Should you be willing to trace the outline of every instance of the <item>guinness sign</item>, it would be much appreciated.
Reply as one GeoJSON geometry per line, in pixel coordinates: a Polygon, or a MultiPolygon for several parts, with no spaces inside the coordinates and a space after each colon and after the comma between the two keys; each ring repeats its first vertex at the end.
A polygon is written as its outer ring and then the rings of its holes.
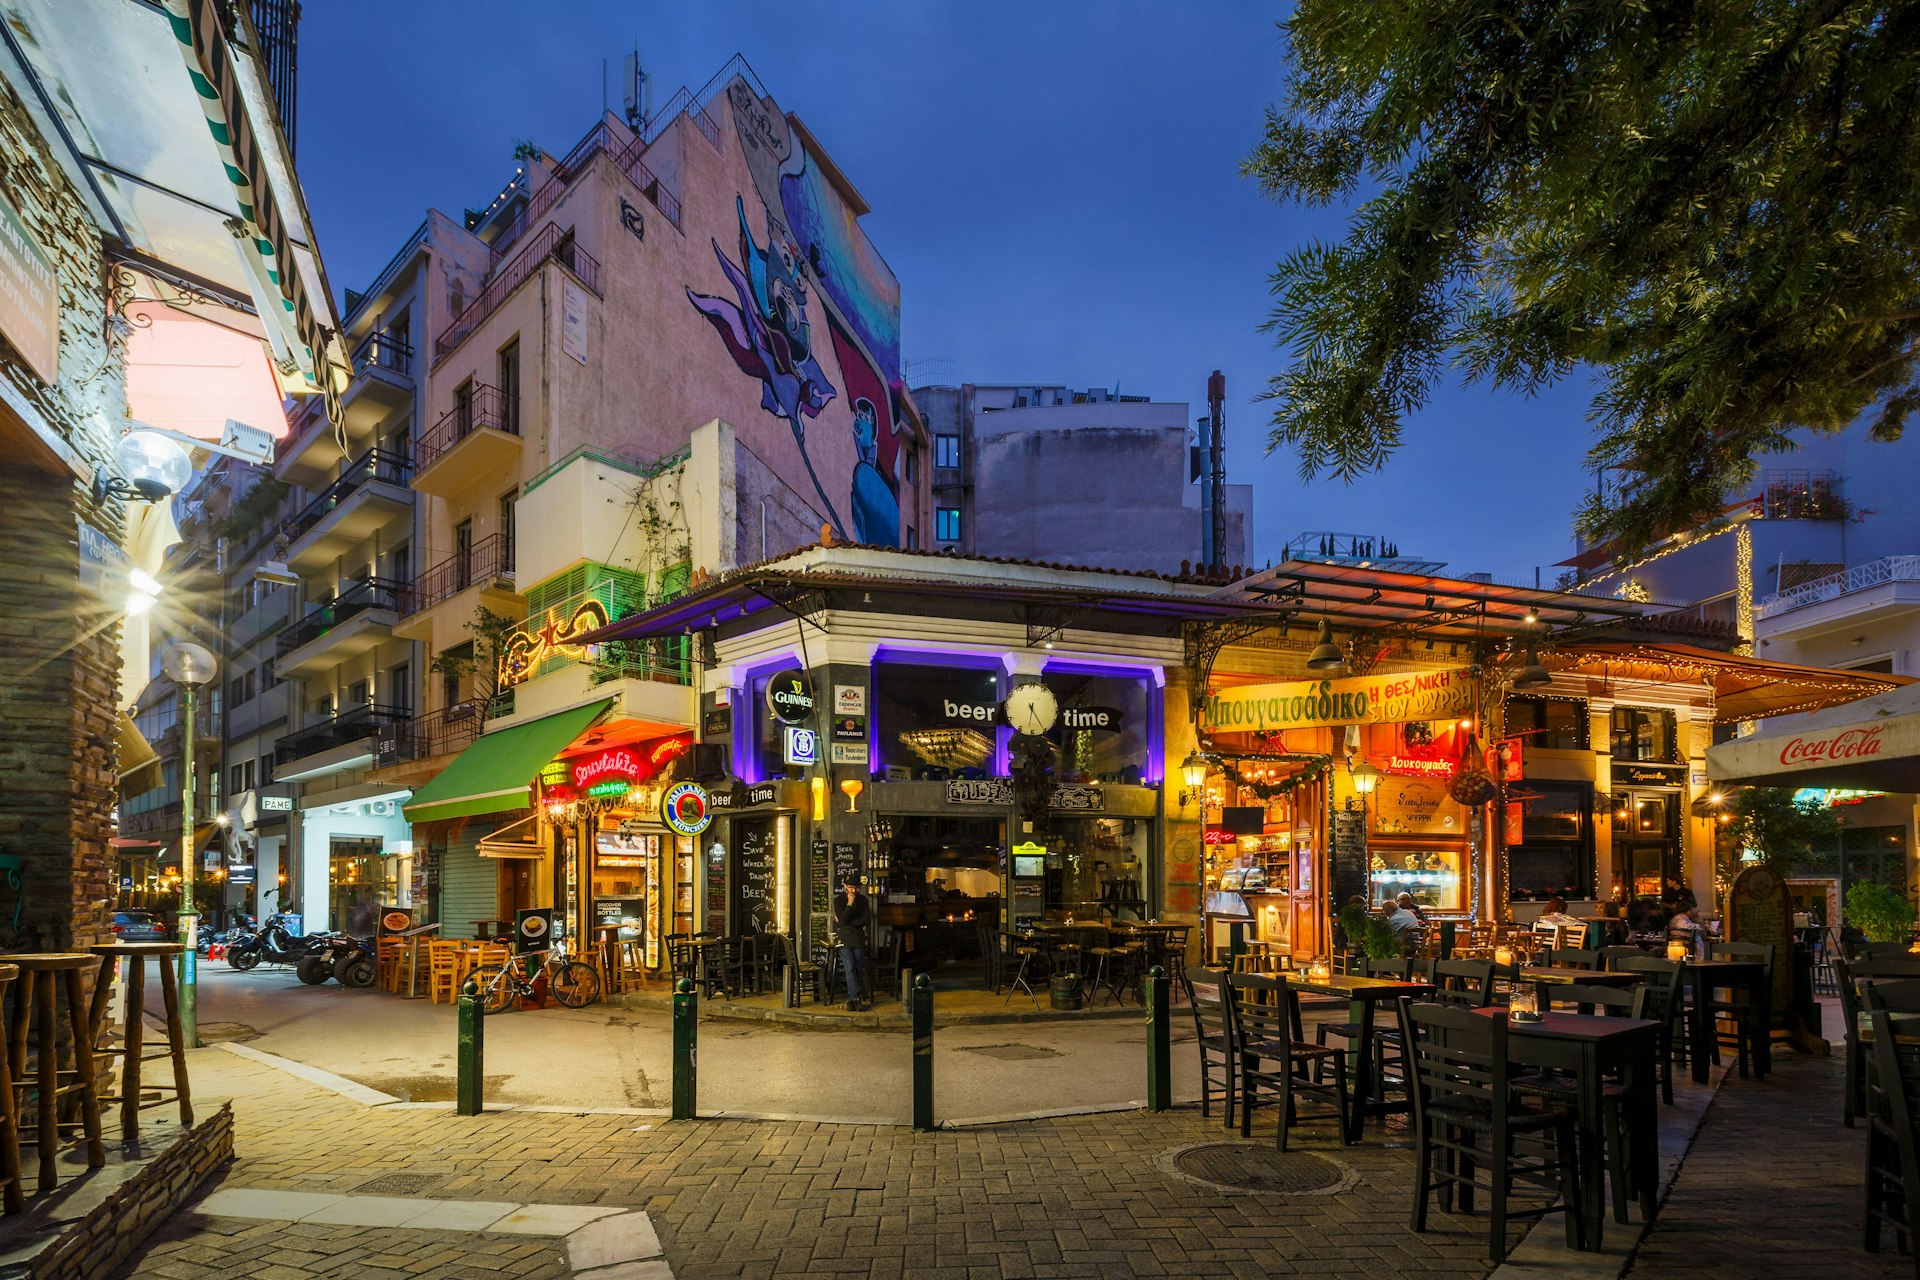
{"type": "Polygon", "coordinates": [[[795,667],[781,671],[769,679],[766,694],[769,709],[776,718],[787,724],[800,724],[810,721],[814,715],[815,701],[807,675],[795,667]]]}

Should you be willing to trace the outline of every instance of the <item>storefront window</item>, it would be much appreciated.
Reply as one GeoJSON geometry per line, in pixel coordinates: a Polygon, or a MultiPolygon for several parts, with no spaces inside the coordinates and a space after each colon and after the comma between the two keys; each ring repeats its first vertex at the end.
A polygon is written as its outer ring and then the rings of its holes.
{"type": "Polygon", "coordinates": [[[959,666],[954,664],[885,660],[873,668],[877,742],[876,773],[884,769],[887,776],[923,780],[988,777],[996,773],[1001,669],[996,661],[989,666],[959,666]]]}
{"type": "Polygon", "coordinates": [[[1557,896],[1572,899],[1591,899],[1594,893],[1590,814],[1591,791],[1582,784],[1557,784],[1530,780],[1516,789],[1509,803],[1517,807],[1518,831],[1509,830],[1509,837],[1518,834],[1519,840],[1507,848],[1509,895],[1511,901],[1543,901],[1557,896]]]}
{"type": "Polygon", "coordinates": [[[1670,763],[1677,759],[1676,746],[1675,715],[1670,711],[1617,706],[1611,713],[1610,736],[1612,757],[1616,761],[1670,763]]]}
{"type": "Polygon", "coordinates": [[[1527,749],[1570,750],[1586,750],[1589,742],[1589,712],[1585,701],[1511,695],[1505,702],[1505,724],[1508,735],[1522,736],[1527,749]]]}
{"type": "Polygon", "coordinates": [[[411,852],[387,849],[386,842],[376,837],[333,837],[330,848],[329,919],[333,927],[355,936],[372,935],[379,907],[388,904],[405,905],[411,894],[411,852]]]}
{"type": "Polygon", "coordinates": [[[1100,906],[1112,896],[1139,897],[1135,891],[1145,885],[1149,822],[1116,818],[1053,818],[1046,840],[1044,901],[1047,912],[1094,920],[1100,918],[1100,906]]]}
{"type": "Polygon", "coordinates": [[[1048,665],[1042,678],[1058,699],[1059,715],[1051,737],[1058,749],[1057,766],[1061,781],[1140,784],[1148,778],[1152,705],[1149,682],[1143,677],[1077,671],[1070,665],[1048,665]]]}

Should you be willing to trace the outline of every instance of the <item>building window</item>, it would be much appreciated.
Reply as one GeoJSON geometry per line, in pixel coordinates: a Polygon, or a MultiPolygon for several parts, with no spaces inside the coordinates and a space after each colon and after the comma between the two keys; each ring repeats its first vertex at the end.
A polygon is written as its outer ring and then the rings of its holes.
{"type": "Polygon", "coordinates": [[[347,710],[366,707],[371,704],[371,686],[369,681],[361,680],[353,683],[349,688],[346,699],[347,710]]]}
{"type": "Polygon", "coordinates": [[[917,449],[909,445],[903,451],[903,468],[905,481],[909,484],[917,483],[917,449]]]}
{"type": "Polygon", "coordinates": [[[961,439],[960,435],[942,434],[936,436],[936,468],[957,468],[961,466],[961,439]]]}
{"type": "Polygon", "coordinates": [[[410,712],[414,703],[410,663],[402,663],[391,668],[389,675],[388,700],[391,707],[404,712],[410,712]]]}
{"type": "Polygon", "coordinates": [[[1678,759],[1675,714],[1671,711],[1624,707],[1617,707],[1611,712],[1610,735],[1612,757],[1617,761],[1657,763],[1672,763],[1678,759]]]}
{"type": "Polygon", "coordinates": [[[1524,749],[1585,750],[1589,743],[1589,714],[1586,702],[1581,701],[1524,696],[1510,696],[1505,703],[1506,734],[1522,739],[1524,749]]]}
{"type": "Polygon", "coordinates": [[[995,773],[1001,672],[997,662],[963,666],[961,658],[942,657],[916,661],[880,660],[871,668],[877,733],[875,770],[885,768],[890,778],[896,769],[915,780],[987,777],[995,773]]]}
{"type": "Polygon", "coordinates": [[[501,396],[501,430],[518,435],[520,428],[520,348],[517,336],[498,352],[498,386],[501,396]]]}
{"type": "Polygon", "coordinates": [[[454,590],[463,590],[472,583],[473,521],[470,517],[457,523],[454,528],[454,590]]]}
{"type": "Polygon", "coordinates": [[[388,554],[389,571],[388,578],[395,583],[410,585],[412,580],[411,567],[410,544],[402,543],[391,550],[388,554]]]}
{"type": "Polygon", "coordinates": [[[962,533],[961,509],[948,507],[936,508],[936,540],[943,542],[956,542],[961,539],[962,533]]]}
{"type": "Polygon", "coordinates": [[[1592,898],[1594,892],[1592,847],[1591,790],[1586,784],[1528,780],[1524,798],[1510,803],[1519,805],[1520,842],[1506,849],[1511,901],[1543,901],[1559,895],[1570,900],[1592,898]]]}
{"type": "Polygon", "coordinates": [[[457,425],[455,437],[462,438],[471,431],[473,424],[473,401],[474,387],[470,377],[458,385],[454,390],[452,407],[457,425]]]}
{"type": "Polygon", "coordinates": [[[515,561],[517,531],[515,514],[518,494],[517,488],[500,495],[498,504],[501,545],[499,571],[507,573],[512,573],[515,561]]]}
{"type": "Polygon", "coordinates": [[[255,695],[255,673],[251,670],[245,670],[235,677],[229,683],[228,703],[230,707],[235,708],[252,700],[255,695]]]}

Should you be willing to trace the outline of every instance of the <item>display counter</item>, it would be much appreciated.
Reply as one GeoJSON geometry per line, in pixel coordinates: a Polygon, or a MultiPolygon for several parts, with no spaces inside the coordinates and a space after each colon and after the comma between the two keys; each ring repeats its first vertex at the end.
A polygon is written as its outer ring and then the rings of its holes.
{"type": "Polygon", "coordinates": [[[1467,912],[1468,856],[1466,842],[1424,838],[1375,837],[1370,842],[1370,901],[1375,904],[1392,901],[1402,893],[1410,894],[1415,904],[1425,913],[1451,914],[1467,912]]]}

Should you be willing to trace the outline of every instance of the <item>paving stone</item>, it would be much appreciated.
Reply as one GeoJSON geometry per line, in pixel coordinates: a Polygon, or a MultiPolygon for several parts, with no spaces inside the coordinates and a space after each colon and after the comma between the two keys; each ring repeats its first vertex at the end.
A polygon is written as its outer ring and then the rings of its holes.
{"type": "Polygon", "coordinates": [[[659,1257],[662,1253],[661,1244],[645,1212],[630,1212],[593,1221],[567,1235],[566,1245],[569,1258],[576,1271],[585,1271],[614,1264],[659,1257]]]}

